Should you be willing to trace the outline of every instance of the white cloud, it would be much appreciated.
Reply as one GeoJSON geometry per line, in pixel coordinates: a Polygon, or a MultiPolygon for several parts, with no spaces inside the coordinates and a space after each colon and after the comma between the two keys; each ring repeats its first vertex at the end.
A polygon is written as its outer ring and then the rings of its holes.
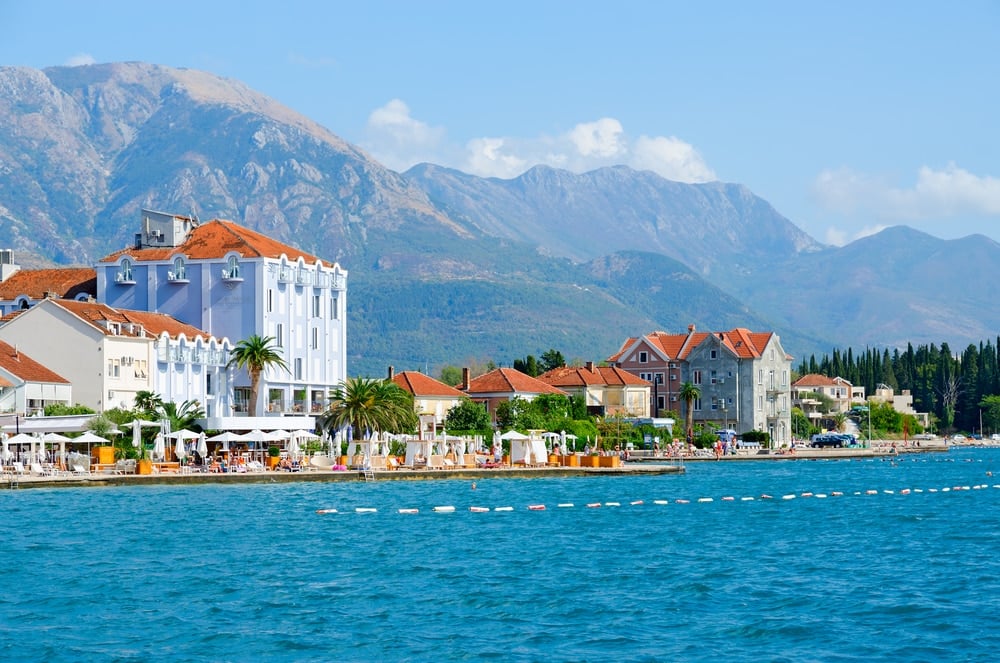
{"type": "Polygon", "coordinates": [[[845,169],[823,171],[814,182],[814,192],[822,205],[834,211],[846,214],[872,215],[882,219],[909,221],[928,219],[944,219],[965,216],[1000,216],[1000,178],[989,176],[978,176],[951,163],[941,171],[925,166],[920,168],[912,187],[904,188],[893,185],[885,176],[873,176],[845,169]]]}
{"type": "Polygon", "coordinates": [[[857,231],[851,232],[841,228],[827,228],[824,240],[826,244],[837,246],[843,246],[858,239],[877,234],[889,226],[878,224],[880,225],[869,226],[857,231]]]}
{"type": "Polygon", "coordinates": [[[81,53],[72,56],[65,61],[65,66],[72,66],[70,67],[92,65],[96,63],[96,59],[92,55],[85,53],[81,53]]]}
{"type": "Polygon", "coordinates": [[[420,162],[430,162],[486,177],[514,178],[533,166],[542,164],[575,172],[583,172],[606,166],[625,165],[641,170],[650,170],[675,181],[702,182],[714,180],[716,175],[693,146],[675,137],[649,136],[629,137],[618,119],[604,118],[579,124],[563,134],[552,136],[543,135],[534,138],[487,136],[472,139],[461,145],[447,142],[444,128],[436,128],[412,117],[408,105],[397,99],[370,113],[366,129],[366,139],[361,144],[384,165],[400,172],[420,162]]]}
{"type": "Polygon", "coordinates": [[[366,138],[362,145],[378,160],[384,165],[398,171],[403,171],[416,164],[425,161],[435,162],[432,156],[442,151],[445,134],[444,128],[436,128],[411,117],[409,107],[400,99],[393,99],[383,106],[374,110],[369,116],[366,128],[366,138]]]}

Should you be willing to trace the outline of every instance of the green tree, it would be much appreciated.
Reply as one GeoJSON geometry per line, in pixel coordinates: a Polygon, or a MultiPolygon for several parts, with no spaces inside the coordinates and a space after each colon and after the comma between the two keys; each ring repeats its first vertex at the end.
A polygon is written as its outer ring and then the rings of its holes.
{"type": "Polygon", "coordinates": [[[489,414],[483,405],[468,399],[463,399],[460,403],[451,408],[446,415],[445,426],[450,431],[468,431],[485,432],[491,430],[491,422],[489,414]]]}
{"type": "Polygon", "coordinates": [[[539,368],[542,373],[561,367],[566,366],[566,362],[562,353],[554,349],[550,349],[542,354],[539,368]]]}
{"type": "Polygon", "coordinates": [[[159,411],[163,404],[162,398],[154,392],[146,390],[141,390],[136,393],[134,401],[134,411],[147,419],[152,420],[156,418],[159,411]]]}
{"type": "Polygon", "coordinates": [[[982,410],[982,416],[983,426],[989,430],[996,432],[1000,430],[1000,395],[991,395],[983,398],[979,405],[982,410]]]}
{"type": "Polygon", "coordinates": [[[462,369],[456,366],[446,366],[441,369],[440,377],[440,381],[450,386],[455,387],[462,383],[462,369]]]}
{"type": "Polygon", "coordinates": [[[60,403],[52,403],[44,407],[44,416],[58,416],[88,414],[96,414],[92,408],[79,404],[72,405],[72,406],[60,403]]]}
{"type": "Polygon", "coordinates": [[[699,388],[690,382],[684,382],[681,387],[679,393],[679,397],[685,404],[685,434],[688,441],[693,440],[693,402],[701,398],[701,392],[699,388]]]}
{"type": "Polygon", "coordinates": [[[519,359],[515,359],[513,363],[513,368],[532,377],[537,377],[540,373],[536,358],[529,354],[524,360],[519,359]]]}
{"type": "Polygon", "coordinates": [[[173,402],[162,403],[159,409],[159,417],[170,422],[170,431],[175,431],[183,429],[201,429],[196,423],[196,420],[205,418],[205,411],[197,400],[187,400],[180,404],[173,402]]]}
{"type": "Polygon", "coordinates": [[[391,381],[359,377],[349,378],[338,386],[332,395],[330,407],[320,418],[320,426],[331,432],[351,426],[354,441],[363,440],[366,433],[388,432],[395,433],[411,432],[416,428],[418,421],[411,395],[391,381]]]}
{"type": "Polygon", "coordinates": [[[246,369],[250,379],[250,416],[258,416],[258,393],[261,375],[263,371],[271,367],[281,368],[287,372],[288,368],[280,353],[281,349],[275,346],[273,337],[262,337],[258,335],[252,335],[240,341],[232,348],[227,366],[246,369]]]}

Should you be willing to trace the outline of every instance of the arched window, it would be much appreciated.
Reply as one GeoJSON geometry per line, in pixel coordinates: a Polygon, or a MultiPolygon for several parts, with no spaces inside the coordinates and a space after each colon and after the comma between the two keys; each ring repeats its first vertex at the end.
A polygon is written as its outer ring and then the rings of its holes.
{"type": "Polygon", "coordinates": [[[233,279],[240,279],[240,265],[237,256],[230,256],[227,261],[226,278],[233,279]]]}
{"type": "Polygon", "coordinates": [[[186,280],[186,265],[183,257],[177,256],[173,262],[173,278],[176,280],[186,280]]]}
{"type": "Polygon", "coordinates": [[[115,281],[123,283],[134,283],[133,272],[133,266],[132,261],[128,258],[123,258],[120,263],[118,272],[115,281]]]}

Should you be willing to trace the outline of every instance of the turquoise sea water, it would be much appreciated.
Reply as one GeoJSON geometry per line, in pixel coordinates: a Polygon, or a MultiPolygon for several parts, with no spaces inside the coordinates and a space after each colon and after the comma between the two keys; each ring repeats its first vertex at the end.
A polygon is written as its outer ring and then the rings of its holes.
{"type": "Polygon", "coordinates": [[[469,481],[274,484],[233,486],[139,487],[0,491],[0,557],[4,566],[0,610],[0,659],[11,661],[495,660],[626,661],[929,661],[994,660],[1000,652],[1000,487],[1000,450],[978,449],[889,460],[690,463],[685,476],[478,480],[474,491],[469,481]],[[470,513],[471,506],[513,506],[510,512],[470,513]],[[432,513],[440,505],[455,505],[455,513],[432,513]],[[355,514],[356,507],[377,508],[377,513],[355,514]],[[399,514],[398,508],[418,508],[419,514],[399,514]]]}

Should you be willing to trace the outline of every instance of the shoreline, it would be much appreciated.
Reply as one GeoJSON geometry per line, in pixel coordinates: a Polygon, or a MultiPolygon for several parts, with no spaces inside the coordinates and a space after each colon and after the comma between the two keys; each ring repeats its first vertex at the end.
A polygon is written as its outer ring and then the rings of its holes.
{"type": "MultiPolygon", "coordinates": [[[[13,476],[5,474],[0,485],[1,489],[90,487],[153,485],[186,485],[321,482],[366,482],[365,473],[359,470],[330,470],[308,469],[294,472],[272,471],[237,473],[167,473],[144,475],[101,474],[54,476],[13,476]]],[[[402,469],[373,471],[374,481],[411,481],[459,479],[568,477],[591,476],[648,476],[682,474],[686,471],[683,464],[658,465],[646,464],[628,464],[613,468],[545,467],[523,468],[493,468],[487,469],[465,468],[420,470],[402,469]]]]}

